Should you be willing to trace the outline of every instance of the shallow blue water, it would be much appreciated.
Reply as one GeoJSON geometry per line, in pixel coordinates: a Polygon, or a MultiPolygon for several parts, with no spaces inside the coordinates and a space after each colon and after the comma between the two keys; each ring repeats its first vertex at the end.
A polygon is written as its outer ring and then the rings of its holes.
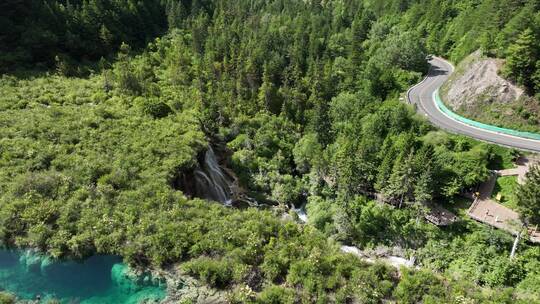
{"type": "Polygon", "coordinates": [[[53,261],[46,257],[36,255],[28,251],[20,251],[0,250],[0,290],[7,290],[22,299],[35,299],[39,295],[44,301],[51,298],[57,299],[64,303],[71,303],[92,304],[97,303],[110,304],[134,304],[146,300],[152,299],[158,302],[165,297],[165,285],[154,280],[147,276],[134,281],[126,275],[128,268],[122,262],[121,258],[116,256],[94,256],[82,262],[68,261],[53,261]]]}

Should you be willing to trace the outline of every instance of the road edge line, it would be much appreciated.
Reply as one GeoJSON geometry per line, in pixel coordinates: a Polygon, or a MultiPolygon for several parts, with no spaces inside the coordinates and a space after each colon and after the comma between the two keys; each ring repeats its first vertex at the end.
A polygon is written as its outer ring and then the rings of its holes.
{"type": "Polygon", "coordinates": [[[439,87],[432,93],[432,100],[435,104],[436,107],[439,112],[454,121],[461,124],[480,130],[494,134],[504,135],[507,136],[523,140],[527,140],[532,142],[539,143],[540,141],[540,134],[534,133],[529,134],[539,136],[539,139],[532,138],[515,135],[504,132],[504,130],[507,130],[515,132],[526,133],[530,133],[516,130],[502,128],[495,126],[490,125],[479,122],[465,118],[447,108],[442,101],[439,94],[439,87]],[[496,131],[487,129],[461,120],[459,118],[473,122],[477,124],[480,124],[491,127],[498,128],[502,131],[500,132],[496,131]],[[440,105],[437,101],[437,96],[440,102],[445,108],[447,110],[441,109],[440,105]],[[445,111],[452,113],[452,114],[457,117],[453,117],[445,111]]]}

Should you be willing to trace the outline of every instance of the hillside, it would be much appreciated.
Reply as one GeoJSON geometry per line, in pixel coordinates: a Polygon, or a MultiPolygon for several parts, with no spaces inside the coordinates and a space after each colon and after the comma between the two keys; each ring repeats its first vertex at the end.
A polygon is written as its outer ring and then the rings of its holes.
{"type": "MultiPolygon", "coordinates": [[[[491,0],[423,1],[176,0],[6,1],[0,4],[0,196],[0,240],[2,246],[35,250],[55,259],[81,259],[103,254],[120,256],[132,269],[153,271],[169,278],[167,303],[205,302],[204,295],[228,303],[540,303],[540,248],[522,239],[515,259],[509,259],[514,239],[510,234],[486,227],[464,216],[471,202],[465,198],[490,176],[490,170],[512,165],[513,151],[438,130],[398,98],[428,71],[427,54],[434,53],[459,61],[481,47],[514,64],[509,73],[534,94],[537,68],[526,62],[527,73],[516,75],[523,52],[511,50],[524,45],[516,36],[540,37],[538,1],[491,0]],[[398,255],[405,260],[414,259],[418,268],[398,269],[379,263],[369,263],[339,249],[344,245],[358,247],[358,251],[398,255]],[[443,228],[424,220],[432,203],[458,214],[458,222],[443,228]],[[293,211],[305,205],[309,220],[303,224],[293,211]],[[197,290],[184,290],[184,283],[197,290]]],[[[537,184],[530,184],[523,189],[521,209],[531,225],[540,224],[537,184]]],[[[529,43],[523,50],[535,50],[538,45],[529,43]]]]}
{"type": "Polygon", "coordinates": [[[458,64],[454,73],[441,89],[443,100],[455,111],[465,117],[478,121],[507,128],[535,132],[540,132],[540,103],[535,98],[530,96],[523,88],[517,86],[510,81],[501,76],[504,60],[483,56],[479,50],[466,58],[458,64]]]}

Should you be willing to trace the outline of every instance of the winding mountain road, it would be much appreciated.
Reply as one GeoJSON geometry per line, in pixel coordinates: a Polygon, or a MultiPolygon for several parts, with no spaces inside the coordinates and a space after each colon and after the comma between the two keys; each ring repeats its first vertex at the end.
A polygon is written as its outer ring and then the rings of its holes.
{"type": "Polygon", "coordinates": [[[433,57],[429,62],[431,66],[426,78],[421,82],[410,89],[407,94],[408,102],[417,106],[417,110],[428,118],[434,125],[452,133],[456,133],[468,136],[476,139],[493,143],[504,146],[536,152],[540,152],[540,141],[501,133],[487,130],[458,121],[443,113],[437,105],[433,97],[436,90],[440,88],[454,70],[454,67],[448,62],[441,58],[433,57]]]}

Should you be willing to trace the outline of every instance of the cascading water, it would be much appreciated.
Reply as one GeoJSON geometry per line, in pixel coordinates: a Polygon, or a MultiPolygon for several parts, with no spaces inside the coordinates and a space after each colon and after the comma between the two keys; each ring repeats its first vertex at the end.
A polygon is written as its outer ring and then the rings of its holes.
{"type": "Polygon", "coordinates": [[[307,223],[308,221],[308,217],[306,211],[306,204],[304,204],[298,208],[294,208],[294,204],[292,207],[292,210],[297,214],[299,218],[303,223],[307,223]]]}
{"type": "Polygon", "coordinates": [[[225,176],[218,163],[213,149],[209,147],[205,154],[203,163],[197,168],[194,171],[196,193],[198,197],[218,201],[226,205],[230,205],[232,203],[231,194],[231,186],[232,182],[225,176]]]}

